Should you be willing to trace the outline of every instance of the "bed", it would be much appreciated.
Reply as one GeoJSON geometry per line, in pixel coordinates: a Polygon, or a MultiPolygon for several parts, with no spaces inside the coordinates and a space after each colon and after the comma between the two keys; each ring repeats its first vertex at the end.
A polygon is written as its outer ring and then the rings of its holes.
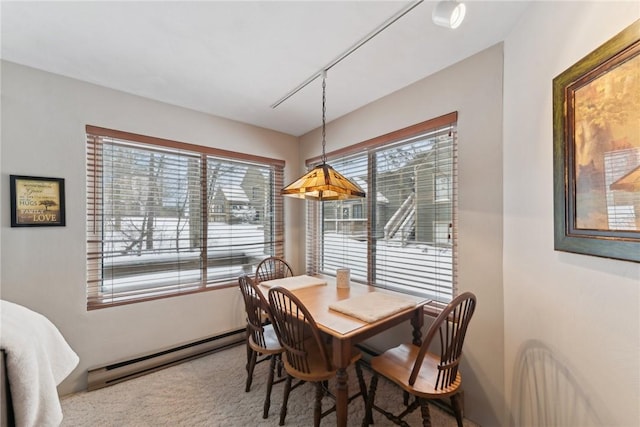
{"type": "Polygon", "coordinates": [[[0,353],[0,412],[1,416],[0,421],[0,426],[2,427],[15,426],[15,421],[8,380],[6,373],[6,354],[3,349],[0,353]]]}
{"type": "Polygon", "coordinates": [[[2,364],[0,368],[2,375],[2,418],[2,426],[39,427],[59,426],[62,420],[62,411],[56,387],[75,369],[80,359],[68,344],[58,329],[44,316],[18,304],[0,300],[0,351],[2,358],[2,364]]]}

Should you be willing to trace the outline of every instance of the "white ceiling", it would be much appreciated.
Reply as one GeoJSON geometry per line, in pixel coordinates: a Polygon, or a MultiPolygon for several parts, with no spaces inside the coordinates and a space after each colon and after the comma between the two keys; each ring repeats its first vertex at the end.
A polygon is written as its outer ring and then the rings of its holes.
{"type": "MultiPolygon", "coordinates": [[[[1,57],[6,60],[191,109],[299,136],[321,125],[321,84],[318,78],[275,109],[270,106],[316,73],[414,1],[180,1],[68,2],[16,2],[3,0],[1,4],[1,57]]],[[[429,75],[503,40],[529,5],[530,1],[488,1],[466,0],[467,16],[460,29],[451,30],[435,26],[431,20],[434,1],[425,1],[327,72],[327,122],[337,118],[429,75]]]]}

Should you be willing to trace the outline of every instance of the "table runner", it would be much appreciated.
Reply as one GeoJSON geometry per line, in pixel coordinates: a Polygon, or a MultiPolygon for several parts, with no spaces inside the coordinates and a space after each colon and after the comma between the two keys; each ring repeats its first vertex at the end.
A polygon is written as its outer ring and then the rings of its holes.
{"type": "Polygon", "coordinates": [[[406,309],[416,306],[416,301],[380,292],[371,292],[366,294],[354,297],[330,304],[328,308],[359,319],[369,323],[371,323],[406,309]]]}
{"type": "Polygon", "coordinates": [[[326,285],[327,284],[326,280],[306,275],[302,275],[298,276],[295,276],[277,279],[262,282],[259,284],[269,288],[275,286],[280,286],[289,290],[299,289],[314,286],[326,285]]]}

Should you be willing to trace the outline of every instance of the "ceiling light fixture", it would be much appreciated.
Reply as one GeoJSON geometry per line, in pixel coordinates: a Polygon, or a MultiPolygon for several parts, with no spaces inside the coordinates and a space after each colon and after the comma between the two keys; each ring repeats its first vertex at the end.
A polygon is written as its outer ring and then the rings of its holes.
{"type": "Polygon", "coordinates": [[[326,163],[326,155],[325,151],[326,139],[326,70],[322,71],[322,163],[287,186],[281,192],[282,195],[297,198],[321,201],[340,200],[365,197],[366,195],[362,188],[342,175],[326,163]]]}
{"type": "Polygon", "coordinates": [[[464,19],[466,11],[466,7],[463,2],[462,4],[455,0],[442,0],[434,7],[432,14],[432,19],[434,24],[452,29],[458,28],[464,19]]]}

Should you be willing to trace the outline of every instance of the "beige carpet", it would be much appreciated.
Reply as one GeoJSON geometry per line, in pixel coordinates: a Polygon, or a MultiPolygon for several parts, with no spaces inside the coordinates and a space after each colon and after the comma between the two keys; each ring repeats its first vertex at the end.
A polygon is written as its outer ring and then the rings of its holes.
{"type": "MultiPolygon", "coordinates": [[[[283,384],[274,385],[269,419],[262,419],[262,410],[265,394],[268,363],[261,363],[256,367],[252,389],[248,394],[244,392],[246,373],[245,369],[246,355],[244,346],[237,346],[226,350],[99,390],[68,395],[62,398],[64,418],[62,426],[234,426],[242,427],[255,426],[277,426],[282,398],[283,384]]],[[[314,387],[306,383],[290,394],[286,426],[309,426],[313,424],[313,405],[314,387]]],[[[376,397],[376,403],[387,408],[402,407],[402,392],[381,378],[376,397]]],[[[435,406],[430,405],[433,426],[456,426],[455,418],[435,406]]],[[[363,413],[363,400],[359,398],[349,404],[349,426],[360,426],[363,413]]],[[[375,427],[392,425],[383,415],[374,412],[375,427]]],[[[419,409],[406,419],[411,426],[421,426],[419,409]]],[[[350,391],[357,390],[355,371],[349,370],[350,391]]],[[[335,426],[335,413],[322,419],[322,426],[335,426]]],[[[332,401],[326,398],[322,408],[329,408],[332,401]]],[[[368,386],[370,375],[365,368],[365,378],[368,386]]],[[[465,426],[472,427],[477,425],[465,420],[465,426]]]]}

